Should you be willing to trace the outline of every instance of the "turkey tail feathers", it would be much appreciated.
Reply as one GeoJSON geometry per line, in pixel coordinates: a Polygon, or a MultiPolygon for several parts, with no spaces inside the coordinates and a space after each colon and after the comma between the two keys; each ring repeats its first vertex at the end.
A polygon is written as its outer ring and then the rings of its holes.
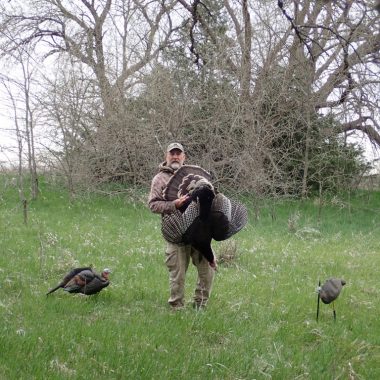
{"type": "MultiPolygon", "coordinates": [[[[248,216],[246,207],[239,202],[228,198],[219,192],[215,197],[212,203],[211,210],[207,224],[210,226],[211,236],[214,240],[219,241],[226,240],[241,230],[248,223],[248,216]]],[[[171,214],[163,215],[161,229],[165,240],[175,244],[185,243],[183,238],[186,233],[200,214],[199,202],[193,201],[182,214],[179,210],[171,214]]]]}
{"type": "Polygon", "coordinates": [[[54,292],[60,288],[64,286],[64,284],[63,286],[61,282],[60,284],[59,284],[55,287],[49,290],[46,294],[47,295],[48,295],[54,292]]]}
{"type": "Polygon", "coordinates": [[[231,200],[231,218],[229,226],[229,231],[225,238],[226,239],[227,239],[235,234],[245,227],[248,221],[248,213],[246,207],[241,203],[235,200],[231,200]]]}
{"type": "Polygon", "coordinates": [[[163,195],[166,200],[171,201],[176,199],[183,195],[189,194],[191,191],[195,183],[196,183],[201,179],[205,179],[210,182],[212,177],[207,171],[200,167],[195,165],[184,165],[177,170],[175,174],[171,177],[166,187],[163,192],[163,195]]]}
{"type": "Polygon", "coordinates": [[[200,214],[199,205],[197,202],[191,202],[187,209],[182,213],[178,210],[171,214],[167,214],[163,216],[162,221],[162,233],[165,239],[170,242],[175,244],[179,244],[183,243],[183,236],[189,228],[193,222],[200,214]]]}
{"type": "Polygon", "coordinates": [[[218,193],[213,202],[210,216],[212,227],[212,238],[217,241],[226,240],[241,230],[248,222],[248,215],[246,207],[238,201],[228,198],[221,193],[218,193]]]}
{"type": "Polygon", "coordinates": [[[244,205],[234,200],[231,200],[215,190],[211,182],[211,174],[200,167],[190,165],[186,165],[179,168],[169,181],[163,192],[164,199],[172,201],[184,195],[189,195],[190,203],[182,208],[170,214],[165,214],[162,218],[161,230],[166,241],[176,244],[190,244],[199,251],[210,263],[210,265],[215,265],[215,259],[212,251],[211,244],[212,239],[219,241],[227,239],[242,229],[246,224],[248,220],[247,210],[244,205]]]}

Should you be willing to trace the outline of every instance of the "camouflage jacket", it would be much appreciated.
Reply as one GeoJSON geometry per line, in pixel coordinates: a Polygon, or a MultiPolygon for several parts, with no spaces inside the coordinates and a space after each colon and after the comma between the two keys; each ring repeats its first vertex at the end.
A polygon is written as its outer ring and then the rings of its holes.
{"type": "Polygon", "coordinates": [[[155,175],[152,181],[151,188],[148,200],[148,205],[150,209],[153,213],[166,214],[172,213],[177,210],[173,201],[169,201],[165,200],[163,196],[163,192],[170,178],[171,178],[175,171],[171,168],[166,165],[166,161],[159,166],[159,173],[155,175]]]}

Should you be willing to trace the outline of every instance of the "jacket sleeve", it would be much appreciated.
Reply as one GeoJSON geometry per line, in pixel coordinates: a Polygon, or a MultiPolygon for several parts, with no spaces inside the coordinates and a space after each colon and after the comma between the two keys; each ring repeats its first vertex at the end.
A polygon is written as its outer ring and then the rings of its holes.
{"type": "Polygon", "coordinates": [[[166,214],[172,213],[177,210],[173,201],[168,201],[163,198],[163,191],[165,187],[167,182],[161,172],[154,177],[152,181],[151,188],[148,200],[148,205],[150,209],[153,213],[166,214]]]}

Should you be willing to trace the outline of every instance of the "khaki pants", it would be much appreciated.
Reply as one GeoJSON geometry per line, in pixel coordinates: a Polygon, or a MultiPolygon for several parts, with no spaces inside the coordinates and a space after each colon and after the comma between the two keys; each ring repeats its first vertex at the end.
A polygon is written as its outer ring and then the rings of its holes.
{"type": "Polygon", "coordinates": [[[214,274],[214,269],[211,268],[207,260],[201,256],[199,252],[189,245],[184,246],[173,244],[168,242],[166,250],[166,265],[169,271],[170,293],[169,304],[175,307],[179,307],[184,306],[185,300],[185,278],[191,257],[192,263],[196,266],[198,273],[198,277],[194,297],[195,304],[198,306],[205,306],[210,296],[211,292],[214,274]]]}

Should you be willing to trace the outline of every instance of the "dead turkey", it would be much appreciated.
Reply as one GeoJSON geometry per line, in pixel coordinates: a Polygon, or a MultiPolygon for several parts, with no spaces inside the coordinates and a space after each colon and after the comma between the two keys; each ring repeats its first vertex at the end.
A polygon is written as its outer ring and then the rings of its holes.
{"type": "Polygon", "coordinates": [[[79,293],[83,294],[88,295],[96,294],[109,285],[109,278],[110,270],[107,268],[103,270],[101,274],[96,273],[91,267],[83,267],[79,268],[75,268],[69,272],[57,286],[53,288],[48,291],[47,295],[52,293],[60,288],[70,293],[79,293]]]}
{"type": "Polygon", "coordinates": [[[162,221],[162,232],[165,239],[171,243],[180,244],[190,244],[199,251],[209,262],[212,267],[216,266],[214,254],[211,245],[212,239],[219,241],[225,240],[240,231],[246,224],[248,220],[247,210],[240,202],[230,199],[215,189],[211,182],[211,175],[203,169],[197,166],[190,165],[186,165],[178,169],[176,173],[172,176],[162,194],[166,200],[174,200],[183,195],[189,195],[189,198],[185,205],[173,213],[164,215],[162,221]]]}

